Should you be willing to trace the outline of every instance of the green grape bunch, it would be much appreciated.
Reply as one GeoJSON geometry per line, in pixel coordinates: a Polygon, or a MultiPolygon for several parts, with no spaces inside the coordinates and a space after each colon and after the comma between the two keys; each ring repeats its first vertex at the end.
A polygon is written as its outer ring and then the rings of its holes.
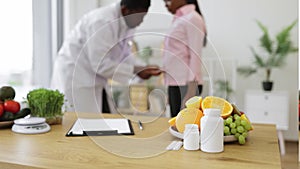
{"type": "Polygon", "coordinates": [[[250,122],[247,118],[245,114],[234,114],[224,119],[224,136],[227,136],[234,135],[234,137],[238,140],[239,144],[243,145],[244,144],[246,143],[246,139],[248,135],[248,131],[252,130],[253,129],[250,122]]]}

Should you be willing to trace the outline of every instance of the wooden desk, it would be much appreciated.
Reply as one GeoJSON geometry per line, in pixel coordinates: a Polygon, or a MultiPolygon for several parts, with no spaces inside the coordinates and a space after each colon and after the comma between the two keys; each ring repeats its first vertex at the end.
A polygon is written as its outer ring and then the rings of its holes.
{"type": "MultiPolygon", "coordinates": [[[[0,168],[86,168],[90,169],[95,168],[136,168],[140,169],[153,168],[208,168],[221,169],[246,168],[280,169],[281,165],[276,128],[274,125],[256,125],[245,145],[240,145],[237,143],[227,143],[224,148],[224,152],[216,154],[211,154],[198,151],[187,151],[183,149],[176,151],[164,151],[165,147],[175,138],[169,134],[167,120],[166,118],[150,119],[152,117],[137,117],[143,121],[150,121],[144,124],[144,130],[139,130],[137,123],[133,123],[133,127],[135,132],[135,136],[109,136],[87,137],[65,137],[66,132],[70,129],[76,118],[76,114],[72,113],[65,113],[63,125],[53,125],[51,131],[45,134],[33,135],[25,135],[14,133],[9,129],[4,129],[0,130],[0,168]]],[[[118,117],[117,115],[105,114],[104,117],[118,117]]],[[[81,118],[87,115],[80,115],[81,118]]]]}

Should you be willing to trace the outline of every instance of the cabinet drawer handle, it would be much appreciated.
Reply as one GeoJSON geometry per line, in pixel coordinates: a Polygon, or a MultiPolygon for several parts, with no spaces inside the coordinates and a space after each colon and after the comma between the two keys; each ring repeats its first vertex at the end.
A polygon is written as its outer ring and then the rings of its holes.
{"type": "Polygon", "coordinates": [[[268,112],[264,112],[264,115],[267,116],[268,116],[268,112]]]}

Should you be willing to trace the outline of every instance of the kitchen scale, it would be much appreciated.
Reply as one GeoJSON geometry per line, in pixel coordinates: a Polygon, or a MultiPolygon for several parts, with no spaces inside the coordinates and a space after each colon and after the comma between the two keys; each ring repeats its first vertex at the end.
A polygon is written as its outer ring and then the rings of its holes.
{"type": "Polygon", "coordinates": [[[26,134],[36,134],[45,133],[51,130],[50,126],[46,123],[46,119],[45,118],[37,117],[31,117],[29,118],[23,118],[15,120],[14,119],[14,124],[12,128],[12,131],[17,133],[26,134]]]}

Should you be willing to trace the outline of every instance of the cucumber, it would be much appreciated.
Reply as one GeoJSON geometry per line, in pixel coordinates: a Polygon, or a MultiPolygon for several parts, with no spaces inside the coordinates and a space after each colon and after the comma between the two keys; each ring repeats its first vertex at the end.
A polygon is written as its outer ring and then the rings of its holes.
{"type": "Polygon", "coordinates": [[[14,119],[22,118],[30,114],[31,112],[32,111],[28,108],[24,108],[20,110],[20,111],[15,114],[14,115],[14,119]]]}

